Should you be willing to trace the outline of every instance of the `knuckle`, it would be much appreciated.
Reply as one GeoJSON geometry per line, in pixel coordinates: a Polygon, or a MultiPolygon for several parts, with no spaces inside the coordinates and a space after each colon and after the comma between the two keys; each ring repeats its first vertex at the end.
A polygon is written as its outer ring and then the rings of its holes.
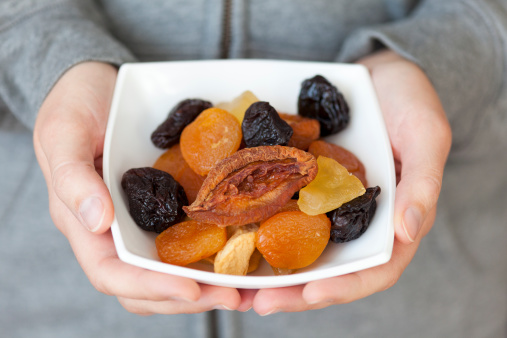
{"type": "Polygon", "coordinates": [[[427,202],[425,207],[429,208],[436,204],[439,195],[441,190],[442,184],[442,174],[440,171],[434,170],[434,172],[423,176],[421,179],[421,183],[422,191],[427,202]]]}
{"type": "Polygon", "coordinates": [[[117,297],[118,301],[123,308],[127,311],[133,314],[144,316],[151,315],[152,313],[148,311],[141,306],[134,300],[129,299],[121,297],[117,297]]]}
{"type": "Polygon", "coordinates": [[[52,175],[52,186],[56,194],[60,197],[65,189],[69,187],[70,185],[73,172],[73,167],[74,167],[72,162],[65,162],[60,164],[53,170],[52,175]]]}
{"type": "Polygon", "coordinates": [[[398,276],[394,275],[389,275],[387,278],[386,282],[382,290],[380,291],[385,291],[392,287],[398,282],[399,278],[398,276]]]}
{"type": "Polygon", "coordinates": [[[109,296],[112,296],[113,294],[109,289],[105,283],[101,280],[97,278],[91,277],[90,276],[90,281],[96,290],[99,292],[109,296]]]}

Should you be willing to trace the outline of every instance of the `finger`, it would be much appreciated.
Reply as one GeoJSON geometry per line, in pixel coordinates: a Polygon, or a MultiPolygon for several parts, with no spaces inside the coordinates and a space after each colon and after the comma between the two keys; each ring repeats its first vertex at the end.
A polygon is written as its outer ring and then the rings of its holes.
{"type": "Polygon", "coordinates": [[[200,295],[199,285],[193,280],[186,278],[143,269],[123,262],[118,257],[110,231],[99,235],[91,233],[82,227],[76,225],[77,222],[73,215],[52,192],[50,198],[55,215],[55,219],[59,222],[64,222],[69,225],[65,234],[71,245],[77,259],[93,286],[99,291],[105,294],[134,299],[141,299],[157,301],[162,300],[173,300],[178,299],[192,301],[199,299],[200,295]]]}
{"type": "Polygon", "coordinates": [[[288,310],[286,308],[290,308],[294,311],[303,311],[309,305],[301,298],[302,291],[304,286],[299,285],[297,286],[280,288],[270,289],[262,289],[257,292],[253,304],[253,308],[259,315],[264,316],[288,310]]]}
{"type": "Polygon", "coordinates": [[[384,290],[388,289],[396,283],[406,267],[411,261],[417,250],[418,245],[412,245],[405,244],[395,239],[392,257],[388,263],[375,267],[346,275],[315,281],[308,283],[302,292],[303,299],[309,304],[322,307],[334,304],[346,304],[384,290]]]}
{"type": "Polygon", "coordinates": [[[258,290],[256,289],[238,289],[238,291],[241,297],[241,302],[237,309],[238,311],[245,312],[250,310],[253,306],[253,301],[258,290]]]}
{"type": "Polygon", "coordinates": [[[121,297],[117,297],[122,306],[130,312],[141,315],[162,314],[195,313],[199,313],[215,309],[222,310],[233,310],[239,305],[240,301],[237,290],[228,288],[201,284],[201,297],[195,301],[173,300],[157,301],[132,299],[121,297]]]}
{"type": "Polygon", "coordinates": [[[201,296],[198,301],[199,304],[208,306],[208,309],[229,310],[236,310],[241,302],[241,298],[240,294],[237,289],[233,288],[223,287],[204,284],[199,284],[201,289],[201,296]]]}
{"type": "Polygon", "coordinates": [[[313,304],[308,303],[303,297],[303,291],[306,286],[303,285],[270,289],[262,289],[255,295],[253,308],[259,315],[264,316],[274,314],[280,312],[298,312],[323,308],[331,305],[324,302],[317,302],[313,304]]]}

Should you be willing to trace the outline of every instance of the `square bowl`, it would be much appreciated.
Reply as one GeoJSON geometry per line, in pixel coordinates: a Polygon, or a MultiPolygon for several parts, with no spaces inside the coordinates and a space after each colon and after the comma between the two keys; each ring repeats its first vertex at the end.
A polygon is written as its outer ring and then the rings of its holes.
{"type": "Polygon", "coordinates": [[[115,217],[111,229],[119,258],[124,262],[147,269],[190,278],[206,284],[240,288],[257,288],[280,287],[302,284],[315,280],[341,275],[373,267],[388,262],[391,256],[394,236],[393,211],[395,188],[395,175],[392,152],[385,125],[368,71],[362,65],[329,63],[262,60],[214,60],[210,61],[185,61],[123,64],[119,71],[107,128],[104,148],[103,167],[104,180],[110,191],[115,208],[115,217]],[[297,101],[302,81],[318,74],[324,76],[343,93],[350,107],[350,123],[343,132],[327,137],[327,141],[344,147],[353,152],[365,165],[367,179],[370,186],[379,186],[383,192],[377,197],[377,209],[368,229],[360,238],[346,243],[337,244],[330,242],[321,256],[313,264],[290,275],[275,276],[267,263],[263,261],[258,270],[246,276],[238,276],[213,273],[211,265],[195,263],[185,268],[160,262],[155,246],[155,234],[140,229],[130,216],[126,197],[121,187],[121,176],[131,168],[151,166],[164,151],[151,144],[150,135],[161,122],[165,120],[170,109],[183,99],[198,98],[209,100],[214,104],[231,100],[246,90],[252,91],[260,100],[267,101],[279,111],[293,114],[297,113],[297,101]]]}

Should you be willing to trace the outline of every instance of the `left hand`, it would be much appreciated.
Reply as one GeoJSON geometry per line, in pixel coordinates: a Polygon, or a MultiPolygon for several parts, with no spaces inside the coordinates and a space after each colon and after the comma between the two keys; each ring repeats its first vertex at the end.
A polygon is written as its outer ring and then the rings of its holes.
{"type": "Polygon", "coordinates": [[[451,132],[446,116],[439,99],[429,80],[420,68],[391,51],[386,50],[359,61],[369,68],[384,116],[393,151],[398,180],[395,202],[394,218],[395,236],[392,258],[388,263],[375,267],[341,276],[310,282],[305,285],[281,288],[259,290],[253,300],[253,307],[256,312],[263,315],[279,312],[293,312],[324,308],[330,305],[348,303],[387,289],[395,284],[416,253],[421,240],[431,228],[434,222],[438,197],[440,192],[444,167],[450,150],[451,142],[451,132]]]}

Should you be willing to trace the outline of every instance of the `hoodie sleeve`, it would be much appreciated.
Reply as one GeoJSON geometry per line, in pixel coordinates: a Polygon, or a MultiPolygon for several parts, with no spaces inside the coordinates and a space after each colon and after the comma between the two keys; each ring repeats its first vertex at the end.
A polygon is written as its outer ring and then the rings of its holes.
{"type": "Polygon", "coordinates": [[[105,23],[94,1],[64,0],[9,0],[0,2],[0,70],[0,103],[28,127],[33,128],[38,110],[49,91],[66,70],[78,63],[86,61],[97,61],[110,63],[116,65],[134,60],[133,55],[109,33],[105,23]]]}
{"type": "Polygon", "coordinates": [[[432,82],[439,95],[454,129],[472,129],[484,110],[497,102],[504,86],[506,63],[507,19],[507,0],[425,0],[420,3],[408,17],[402,20],[373,27],[359,29],[348,36],[338,60],[344,62],[351,62],[369,54],[380,48],[387,47],[420,66],[432,82]]]}

